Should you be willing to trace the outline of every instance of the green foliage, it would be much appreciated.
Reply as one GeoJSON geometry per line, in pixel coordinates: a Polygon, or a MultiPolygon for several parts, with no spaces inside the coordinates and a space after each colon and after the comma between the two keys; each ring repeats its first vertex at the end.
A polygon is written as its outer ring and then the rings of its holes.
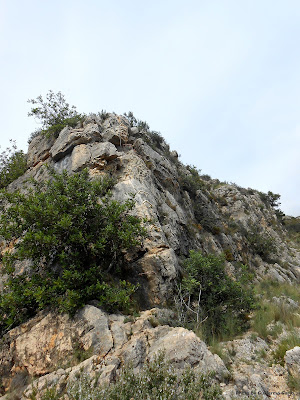
{"type": "Polygon", "coordinates": [[[188,192],[193,206],[194,215],[197,222],[206,230],[210,232],[215,235],[219,235],[222,231],[222,227],[219,218],[217,218],[216,213],[212,212],[214,206],[212,201],[212,205],[208,207],[209,201],[214,200],[210,193],[208,192],[207,187],[209,187],[207,180],[207,175],[200,175],[201,170],[198,170],[195,166],[187,165],[186,167],[190,174],[185,174],[181,172],[179,176],[179,182],[182,189],[188,192]],[[201,192],[199,196],[199,191],[201,192]]]}
{"type": "Polygon", "coordinates": [[[272,354],[275,363],[279,363],[280,365],[284,366],[284,357],[287,351],[297,346],[300,346],[300,337],[299,333],[293,332],[292,333],[280,341],[280,342],[272,354]]]}
{"type": "Polygon", "coordinates": [[[249,244],[253,251],[259,255],[264,261],[269,262],[273,262],[272,254],[276,253],[276,248],[274,238],[268,233],[263,231],[260,226],[253,224],[250,227],[249,231],[246,232],[246,236],[249,244]]]}
{"type": "Polygon", "coordinates": [[[275,194],[270,191],[268,191],[268,193],[259,192],[259,195],[262,201],[267,205],[274,208],[274,207],[278,208],[279,207],[281,203],[279,201],[281,196],[279,194],[275,194]]]}
{"type": "Polygon", "coordinates": [[[34,99],[27,100],[34,106],[28,114],[28,116],[32,116],[38,119],[42,125],[42,128],[33,133],[29,141],[30,141],[36,136],[41,133],[49,137],[57,137],[60,131],[66,126],[75,127],[79,121],[83,120],[83,116],[77,113],[75,106],[71,106],[66,101],[64,96],[61,92],[55,93],[51,90],[47,93],[45,101],[41,95],[34,99]]]}
{"type": "Polygon", "coordinates": [[[296,374],[294,375],[289,373],[288,375],[288,379],[287,380],[288,386],[293,393],[296,394],[300,395],[300,374],[296,374]]]}
{"type": "Polygon", "coordinates": [[[9,147],[4,151],[0,155],[0,190],[6,187],[20,176],[24,174],[27,168],[27,161],[26,156],[23,151],[17,151],[17,147],[14,141],[10,140],[11,144],[10,149],[9,147]]]}
{"type": "Polygon", "coordinates": [[[170,157],[170,152],[169,147],[166,143],[160,132],[150,130],[150,127],[147,122],[143,121],[140,120],[135,117],[131,111],[127,112],[129,113],[124,113],[124,115],[128,120],[132,128],[133,127],[137,127],[140,133],[140,135],[146,143],[152,147],[155,151],[160,150],[164,152],[167,157],[170,157]]]}
{"type": "Polygon", "coordinates": [[[74,352],[73,356],[75,363],[75,365],[82,362],[87,359],[91,357],[93,354],[93,349],[91,346],[89,349],[85,350],[83,346],[79,341],[75,341],[74,345],[73,346],[74,352]]]}
{"type": "Polygon", "coordinates": [[[300,304],[300,296],[299,285],[297,284],[292,285],[287,283],[282,283],[265,280],[255,286],[255,291],[258,295],[259,301],[257,309],[254,314],[252,321],[252,329],[261,337],[265,339],[270,335],[274,337],[281,333],[284,324],[287,329],[292,329],[300,326],[299,307],[296,309],[289,304],[289,298],[300,304]],[[274,300],[275,296],[278,300],[276,303],[274,300]]]}
{"type": "Polygon", "coordinates": [[[204,187],[204,183],[200,176],[200,174],[201,170],[199,170],[194,166],[188,165],[186,166],[187,170],[191,173],[188,175],[181,175],[179,178],[182,189],[188,192],[192,199],[196,199],[197,191],[203,188],[204,187]]]}
{"type": "Polygon", "coordinates": [[[261,199],[266,205],[271,207],[274,208],[275,212],[276,215],[279,221],[282,221],[285,215],[279,208],[281,204],[279,200],[280,200],[281,195],[277,194],[272,193],[274,192],[268,191],[268,193],[258,192],[259,195],[261,199]]]}
{"type": "Polygon", "coordinates": [[[138,131],[149,132],[150,130],[150,128],[146,121],[142,121],[140,120],[135,117],[131,111],[127,112],[129,113],[124,113],[124,115],[128,120],[131,126],[132,127],[136,127],[140,130],[138,131]]]}
{"type": "Polygon", "coordinates": [[[97,115],[101,120],[101,122],[103,122],[109,117],[109,113],[102,109],[101,112],[98,112],[97,115]]]}
{"type": "Polygon", "coordinates": [[[214,383],[211,375],[205,375],[196,374],[190,369],[186,369],[182,375],[178,375],[170,363],[165,361],[163,353],[159,353],[152,362],[146,364],[140,373],[136,373],[131,367],[125,367],[115,383],[110,385],[105,385],[98,387],[93,384],[91,378],[87,375],[82,373],[78,380],[72,384],[67,389],[67,395],[70,400],[84,400],[88,399],[93,400],[99,399],[104,400],[123,400],[142,399],[155,400],[159,399],[166,400],[196,400],[200,399],[205,400],[219,400],[223,399],[221,392],[220,387],[214,383]]]}
{"type": "Polygon", "coordinates": [[[123,268],[125,264],[124,251],[140,244],[141,238],[145,232],[140,219],[130,214],[135,202],[131,198],[123,203],[111,199],[110,190],[113,183],[109,178],[90,182],[87,170],[69,177],[66,172],[61,175],[51,171],[51,179],[45,182],[32,182],[32,187],[25,193],[18,192],[10,193],[5,191],[1,193],[0,235],[9,243],[14,243],[14,253],[6,251],[2,258],[3,272],[8,275],[4,290],[0,298],[0,326],[2,331],[18,324],[35,314],[37,310],[50,306],[62,312],[66,311],[71,314],[91,300],[98,300],[100,305],[110,311],[117,309],[128,310],[131,304],[131,296],[137,288],[123,279],[123,268]],[[16,263],[27,259],[31,260],[31,266],[20,273],[16,273],[16,263]]]}
{"type": "Polygon", "coordinates": [[[289,237],[300,249],[300,218],[290,217],[285,219],[284,220],[284,225],[288,232],[289,237]]]}
{"type": "Polygon", "coordinates": [[[177,301],[177,307],[180,305],[181,318],[185,323],[196,324],[196,329],[200,329],[206,340],[211,341],[214,337],[222,335],[224,337],[234,331],[238,333],[246,327],[247,317],[249,313],[254,307],[255,302],[252,287],[249,283],[249,276],[245,266],[240,270],[236,280],[231,279],[227,274],[225,270],[225,260],[223,256],[209,254],[206,256],[198,251],[190,251],[190,257],[184,262],[184,276],[179,287],[179,297],[177,301]]]}

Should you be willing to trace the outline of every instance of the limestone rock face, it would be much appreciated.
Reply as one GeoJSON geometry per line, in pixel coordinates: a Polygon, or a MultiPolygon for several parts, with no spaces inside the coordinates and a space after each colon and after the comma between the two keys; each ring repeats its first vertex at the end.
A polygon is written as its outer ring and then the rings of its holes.
{"type": "Polygon", "coordinates": [[[103,118],[96,115],[87,117],[80,128],[64,127],[56,140],[40,136],[31,141],[28,152],[29,171],[10,186],[15,189],[22,186],[28,176],[43,180],[47,176],[42,168],[44,164],[48,164],[60,172],[65,169],[72,173],[88,168],[92,178],[107,173],[113,175],[117,182],[114,191],[114,197],[122,202],[133,194],[136,202],[135,213],[152,221],[147,226],[148,236],[143,245],[144,249],[134,261],[133,270],[139,271],[135,279],[144,285],[146,294],[145,303],[149,306],[161,303],[170,297],[179,271],[178,257],[187,256],[190,249],[199,249],[205,252],[221,252],[225,250],[228,263],[228,269],[234,271],[233,263],[237,261],[247,264],[255,270],[257,279],[265,277],[282,282],[300,281],[300,255],[296,249],[289,246],[285,240],[286,233],[277,220],[274,209],[264,202],[257,191],[223,183],[205,176],[195,185],[193,173],[180,162],[176,151],[170,151],[167,144],[160,138],[150,132],[130,126],[128,118],[114,114],[108,114],[103,118]],[[269,239],[273,244],[268,250],[266,245],[269,239]],[[259,243],[254,243],[254,237],[259,239],[259,243]]]}
{"type": "MultiPolygon", "coordinates": [[[[152,307],[163,307],[172,301],[176,292],[176,281],[181,273],[181,260],[186,257],[191,249],[198,249],[204,252],[225,253],[228,272],[234,276],[237,262],[251,266],[257,282],[266,277],[279,282],[300,282],[300,253],[292,243],[288,243],[286,230],[279,222],[274,209],[266,203],[259,192],[218,181],[207,176],[195,176],[193,168],[184,166],[179,160],[177,151],[170,151],[169,147],[158,134],[130,124],[127,118],[112,113],[103,116],[91,115],[84,120],[80,127],[63,129],[57,138],[35,137],[30,144],[28,151],[28,171],[9,186],[9,190],[23,189],[29,177],[42,181],[50,176],[46,164],[59,172],[66,170],[71,174],[87,168],[92,180],[107,174],[115,178],[116,183],[112,191],[115,200],[124,201],[133,196],[135,201],[134,214],[149,221],[146,225],[147,235],[141,246],[127,255],[129,279],[140,286],[138,293],[141,307],[145,310],[137,320],[126,322],[123,315],[110,315],[91,305],[87,305],[71,319],[67,316],[44,312],[22,325],[8,332],[3,339],[0,348],[0,376],[2,380],[2,394],[22,378],[24,389],[32,377],[37,377],[36,384],[41,391],[51,384],[63,389],[70,379],[76,379],[77,373],[82,369],[92,376],[100,374],[101,382],[113,380],[124,363],[131,362],[138,370],[159,351],[163,349],[166,355],[179,370],[188,365],[201,371],[215,370],[220,381],[228,372],[223,361],[208,350],[205,344],[194,333],[179,327],[173,328],[166,323],[153,327],[153,318],[170,319],[171,312],[152,307]],[[86,360],[77,359],[78,349],[86,355],[86,360]]],[[[267,343],[258,339],[255,344],[248,337],[233,343],[236,359],[243,366],[243,370],[233,369],[234,384],[224,385],[224,394],[229,399],[242,393],[251,395],[251,388],[261,392],[267,399],[269,387],[277,387],[273,383],[285,373],[279,367],[269,368],[269,381],[263,374],[267,367],[261,371],[257,365],[250,365],[258,352],[267,351],[267,343]]],[[[299,364],[298,347],[286,353],[286,368],[290,370],[299,364]]],[[[28,397],[32,388],[28,385],[26,392],[28,397]]]]}
{"type": "MultiPolygon", "coordinates": [[[[25,371],[29,376],[38,378],[33,384],[42,391],[48,385],[64,385],[69,381],[77,379],[76,373],[83,370],[93,376],[100,373],[102,382],[111,379],[119,371],[121,366],[130,362],[134,368],[141,368],[147,360],[151,360],[160,351],[164,351],[166,358],[175,362],[176,367],[180,370],[189,365],[202,371],[215,371],[221,380],[229,373],[220,358],[212,354],[205,345],[194,333],[183,328],[172,328],[168,325],[153,327],[151,323],[152,319],[164,315],[169,316],[170,312],[166,310],[151,309],[142,313],[140,317],[133,321],[127,323],[123,315],[110,315],[93,306],[87,305],[71,319],[66,315],[56,315],[52,313],[43,313],[9,332],[0,351],[0,374],[4,385],[9,388],[13,380],[21,371],[25,371]],[[85,351],[88,359],[80,362],[74,355],[78,349],[85,351]]],[[[32,389],[31,383],[25,391],[28,395],[32,389]]]]}
{"type": "Polygon", "coordinates": [[[28,149],[28,172],[10,185],[12,190],[22,188],[28,178],[33,177],[39,180],[46,179],[48,175],[44,165],[49,165],[59,172],[66,170],[73,174],[87,167],[93,179],[105,174],[111,174],[117,181],[112,193],[118,201],[124,201],[133,195],[135,200],[135,214],[150,221],[146,227],[148,233],[142,247],[136,256],[131,256],[132,266],[129,272],[133,281],[140,284],[143,289],[142,302],[145,308],[161,304],[173,298],[174,284],[180,272],[180,258],[188,255],[190,249],[219,253],[225,251],[229,271],[234,274],[234,263],[239,262],[249,265],[253,269],[257,280],[267,277],[280,282],[300,281],[300,254],[286,242],[286,232],[278,222],[273,208],[265,204],[257,191],[223,183],[204,176],[196,182],[192,170],[179,162],[177,153],[170,151],[167,144],[156,134],[131,126],[127,118],[113,114],[108,114],[104,117],[92,115],[86,118],[81,127],[74,128],[66,127],[61,131],[57,139],[40,136],[33,139],[28,149]],[[272,246],[266,247],[267,242],[272,242],[272,246]]]}
{"type": "Polygon", "coordinates": [[[68,154],[71,153],[74,148],[79,145],[88,143],[94,141],[100,141],[100,133],[99,128],[97,124],[89,124],[83,129],[71,129],[70,127],[66,127],[62,130],[54,144],[50,149],[50,153],[54,161],[58,161],[59,160],[68,154]]]}
{"type": "Polygon", "coordinates": [[[27,157],[27,160],[28,166],[32,168],[40,162],[42,162],[46,160],[50,157],[50,150],[55,141],[55,137],[49,138],[48,138],[44,136],[36,136],[31,142],[29,146],[27,157]]]}

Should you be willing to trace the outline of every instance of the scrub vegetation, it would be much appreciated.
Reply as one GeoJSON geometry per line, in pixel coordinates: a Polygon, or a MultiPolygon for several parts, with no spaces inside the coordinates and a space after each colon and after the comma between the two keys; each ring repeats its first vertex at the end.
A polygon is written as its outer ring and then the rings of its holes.
{"type": "Polygon", "coordinates": [[[185,326],[198,332],[201,337],[209,343],[217,339],[223,339],[240,333],[248,327],[248,315],[255,306],[255,299],[252,286],[249,282],[250,275],[246,266],[240,265],[236,280],[229,277],[225,270],[225,256],[212,254],[204,255],[199,251],[191,251],[190,256],[184,263],[183,279],[178,285],[178,292],[175,298],[175,303],[180,322],[185,326]]]}
{"type": "Polygon", "coordinates": [[[64,96],[61,92],[55,93],[50,90],[46,95],[45,99],[40,95],[35,99],[29,99],[28,102],[33,105],[28,115],[37,119],[42,125],[42,127],[33,132],[29,139],[29,143],[35,137],[41,134],[49,137],[57,137],[62,129],[67,126],[75,127],[78,123],[84,119],[84,115],[78,113],[75,106],[70,106],[66,101],[64,96]]]}
{"type": "Polygon", "coordinates": [[[27,168],[27,161],[26,156],[22,150],[17,150],[16,142],[10,139],[11,146],[5,150],[0,153],[0,189],[6,188],[7,186],[19,177],[24,174],[27,168]]]}
{"type": "MultiPolygon", "coordinates": [[[[152,362],[147,363],[138,374],[129,366],[124,367],[120,375],[114,384],[98,386],[95,379],[92,380],[87,374],[82,373],[77,381],[69,384],[66,390],[67,395],[70,400],[123,400],[142,399],[155,400],[159,399],[170,400],[220,400],[224,399],[220,387],[213,381],[213,375],[205,375],[197,374],[188,367],[182,374],[178,374],[169,362],[165,361],[164,353],[158,353],[152,362]]],[[[55,388],[49,388],[42,397],[42,400],[56,400],[62,398],[62,394],[57,393],[55,388]]],[[[33,400],[37,400],[37,389],[30,398],[33,400]]]]}
{"type": "Polygon", "coordinates": [[[137,287],[124,279],[125,251],[140,244],[145,232],[140,219],[132,215],[131,211],[134,206],[134,199],[129,199],[123,203],[113,200],[110,192],[113,182],[109,178],[90,182],[87,169],[79,174],[69,175],[65,172],[61,175],[50,170],[51,178],[45,182],[32,181],[25,193],[18,191],[11,193],[2,190],[1,197],[0,235],[6,240],[7,249],[2,253],[3,273],[6,277],[3,291],[0,296],[0,327],[3,332],[33,316],[39,310],[48,307],[72,314],[91,300],[97,300],[99,304],[108,311],[121,310],[128,311],[132,303],[131,297],[137,287]],[[27,260],[30,265],[22,267],[22,263],[27,260]],[[10,251],[12,244],[15,251],[10,251]]]}

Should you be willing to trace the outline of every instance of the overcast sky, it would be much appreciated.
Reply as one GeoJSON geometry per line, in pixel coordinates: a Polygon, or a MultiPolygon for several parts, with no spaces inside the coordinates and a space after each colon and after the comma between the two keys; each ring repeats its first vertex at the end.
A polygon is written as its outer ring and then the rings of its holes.
{"type": "Polygon", "coordinates": [[[138,119],[147,121],[151,129],[160,131],[172,148],[180,152],[182,162],[197,166],[204,173],[224,181],[234,182],[242,186],[281,194],[282,210],[289,215],[300,216],[300,0],[250,0],[152,0],[148,2],[139,0],[0,0],[0,26],[1,150],[8,146],[10,138],[15,139],[19,148],[27,151],[27,139],[38,126],[37,121],[27,116],[30,106],[26,100],[45,94],[50,90],[62,92],[70,104],[74,104],[80,112],[97,112],[103,109],[121,114],[131,110],[138,119]]]}

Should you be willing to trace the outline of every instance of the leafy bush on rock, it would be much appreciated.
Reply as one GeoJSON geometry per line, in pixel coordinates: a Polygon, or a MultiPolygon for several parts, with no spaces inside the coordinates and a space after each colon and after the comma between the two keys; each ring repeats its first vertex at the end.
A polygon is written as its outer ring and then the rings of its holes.
{"type": "Polygon", "coordinates": [[[22,322],[33,315],[39,310],[49,306],[60,311],[74,314],[76,310],[92,300],[98,300],[98,304],[110,311],[117,309],[127,310],[131,304],[131,296],[137,288],[124,280],[123,268],[125,264],[124,251],[140,244],[145,231],[139,218],[130,214],[135,204],[131,198],[123,203],[112,200],[110,190],[113,183],[108,179],[90,181],[86,170],[81,173],[69,176],[65,171],[62,175],[52,171],[50,180],[43,182],[34,181],[26,193],[1,191],[1,199],[0,234],[6,241],[8,247],[2,256],[3,273],[7,275],[3,292],[0,297],[0,328],[2,332],[22,322]],[[30,260],[30,268],[20,269],[20,261],[30,260]],[[14,251],[10,251],[13,244],[14,251]]]}
{"type": "Polygon", "coordinates": [[[184,262],[184,275],[182,281],[178,287],[178,296],[176,300],[177,307],[181,321],[189,327],[193,328],[201,333],[204,339],[209,342],[216,337],[225,337],[228,335],[240,333],[247,325],[247,318],[250,311],[254,308],[255,302],[253,290],[248,278],[250,277],[245,266],[241,266],[239,275],[235,281],[229,277],[225,270],[225,260],[224,256],[216,255],[212,254],[204,255],[199,251],[190,251],[190,257],[184,262]]]}
{"type": "Polygon", "coordinates": [[[0,154],[0,190],[6,187],[20,176],[24,174],[27,168],[27,161],[26,156],[22,150],[17,151],[17,147],[14,141],[10,140],[12,146],[8,148],[0,154]]]}
{"type": "MultiPolygon", "coordinates": [[[[145,364],[141,371],[137,373],[131,366],[125,366],[115,382],[109,385],[102,385],[98,386],[87,374],[81,373],[77,381],[69,384],[66,391],[67,395],[70,400],[95,400],[99,399],[104,400],[123,400],[142,399],[155,400],[159,399],[166,400],[196,400],[200,399],[205,400],[220,400],[224,399],[219,385],[214,382],[212,374],[208,375],[203,375],[187,368],[181,374],[175,370],[165,358],[164,353],[160,352],[155,356],[154,360],[145,364]]],[[[55,398],[55,390],[52,389],[52,400],[60,398],[58,394],[55,398]]],[[[47,393],[42,398],[42,400],[48,400],[47,393]]],[[[47,392],[51,394],[51,388],[47,392]]]]}

